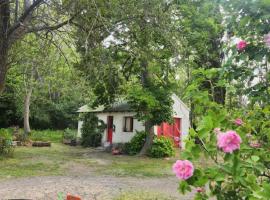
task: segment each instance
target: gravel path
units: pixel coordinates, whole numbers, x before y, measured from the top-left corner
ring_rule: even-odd
[[[69,193],[79,195],[84,200],[111,200],[122,192],[127,191],[144,191],[161,193],[173,199],[189,200],[192,199],[193,193],[183,196],[181,196],[177,191],[178,181],[174,178],[140,178],[124,177],[102,176],[92,175],[86,174],[88,175],[70,176],[58,176],[36,177],[31,177],[9,180],[0,182],[0,199],[18,199],[53,200],[57,199],[57,195],[61,192],[65,194]]]

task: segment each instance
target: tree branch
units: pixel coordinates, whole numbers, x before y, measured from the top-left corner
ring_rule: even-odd
[[[50,26],[46,26],[36,27],[32,29],[30,29],[26,32],[28,33],[35,32],[45,31],[43,30],[51,31],[56,30],[70,23],[71,23],[71,22],[77,15],[77,14],[73,16],[69,19],[61,23],[54,25]]]
[[[38,0],[34,1],[32,5],[27,9],[25,11],[20,17],[16,23],[11,27],[9,28],[8,32],[8,36],[11,36],[19,27],[23,26],[24,23],[27,18],[29,17],[36,7],[37,7],[45,0]]]

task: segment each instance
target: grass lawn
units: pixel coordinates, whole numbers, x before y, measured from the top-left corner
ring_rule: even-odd
[[[163,177],[172,176],[171,167],[175,159],[168,160],[162,159],[155,159],[132,156],[112,156],[111,154],[102,152],[97,152],[90,148],[74,147],[67,146],[59,143],[53,143],[51,147],[16,147],[14,155],[12,158],[0,158],[0,179],[6,179],[19,177],[34,176],[63,175],[69,175],[73,171],[80,170],[90,171],[96,174],[104,174],[116,176],[125,176],[148,177]]]
[[[173,200],[173,198],[165,196],[162,194],[150,192],[140,191],[133,192],[135,191],[131,191],[129,192],[125,192],[121,194],[113,200]]]

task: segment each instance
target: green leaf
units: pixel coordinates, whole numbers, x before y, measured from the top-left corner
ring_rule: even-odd
[[[260,158],[257,156],[253,155],[252,157],[251,155],[251,160],[255,162],[259,161]]]
[[[181,181],[179,184],[178,190],[183,194],[187,193],[185,192],[187,191],[191,191],[191,187],[189,185],[186,181]]]

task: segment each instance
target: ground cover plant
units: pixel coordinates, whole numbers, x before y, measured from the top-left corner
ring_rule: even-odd
[[[45,141],[43,142],[49,141],[51,142],[58,143],[62,142],[64,131],[58,130],[51,130],[47,129],[49,130],[33,130],[29,135],[29,139],[30,139],[34,141]]]

